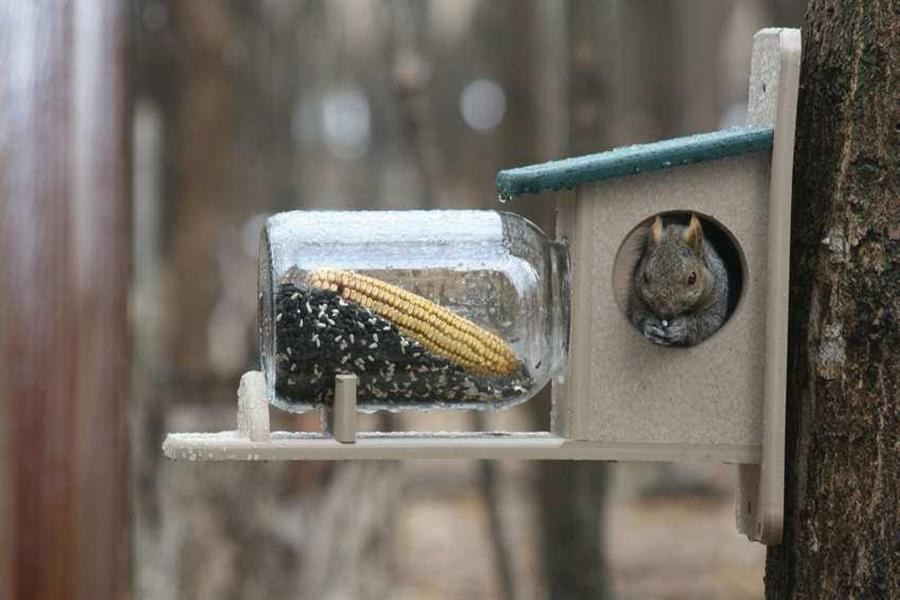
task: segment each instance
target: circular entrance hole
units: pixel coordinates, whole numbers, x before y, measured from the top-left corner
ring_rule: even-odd
[[[626,236],[618,249],[613,268],[613,283],[616,301],[623,315],[644,338],[660,345],[682,347],[695,345],[708,339],[723,327],[734,313],[742,297],[745,266],[743,254],[734,236],[721,223],[704,214],[688,211],[671,211],[655,215],[637,224]],[[721,304],[717,303],[713,309],[697,307],[709,305],[709,298],[716,298],[716,289],[711,278],[703,282],[703,277],[690,277],[693,256],[688,243],[684,242],[684,234],[689,229],[692,215],[697,217],[705,244],[702,254],[707,273],[714,274],[722,270],[714,268],[717,256],[724,270],[727,287],[724,304],[724,317],[712,317],[710,313],[721,314]],[[650,242],[652,226],[658,216],[662,220],[663,245],[669,245],[668,262],[657,262],[645,280],[642,274],[636,280],[635,273],[659,248],[654,249]],[[698,304],[691,304],[691,300],[697,296],[696,290],[690,290],[687,282],[698,280],[703,289],[710,285],[709,295],[699,294],[704,300]],[[711,323],[689,328],[693,333],[681,335],[683,321],[697,324],[697,316],[709,315]],[[642,287],[641,293],[630,294],[633,285]],[[660,267],[664,264],[677,265],[677,269],[664,269]],[[647,327],[646,322],[649,318],[655,327]],[[660,278],[666,278],[666,285],[660,286]]]

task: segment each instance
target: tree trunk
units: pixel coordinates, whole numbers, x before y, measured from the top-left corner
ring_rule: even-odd
[[[118,598],[128,594],[126,447],[124,403],[128,379],[127,293],[129,264],[126,130],[125,15],[118,3],[46,3],[0,2],[0,174],[0,404],[0,598]]]
[[[897,568],[900,494],[898,478],[898,398],[900,394],[900,197],[898,132],[900,128],[900,23],[895,2],[812,0],[807,9],[795,161],[791,276],[785,527],[783,544],[768,551],[766,586],[768,598],[900,597],[900,572]]]
[[[589,461],[547,461],[538,463],[537,474],[542,560],[545,572],[546,596],[553,599],[604,598],[609,596],[610,588],[606,563],[603,519],[609,467],[604,463]],[[566,154],[573,155],[595,152],[608,146],[609,136],[607,129],[610,101],[608,48],[604,44],[611,28],[609,7],[602,4],[582,1],[569,4],[566,11],[568,52],[567,109],[569,120],[566,135]]]

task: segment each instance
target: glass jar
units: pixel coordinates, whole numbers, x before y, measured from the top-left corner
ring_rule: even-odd
[[[358,407],[362,411],[416,409],[497,409],[523,402],[538,392],[565,363],[569,322],[568,255],[565,245],[550,240],[538,227],[519,215],[497,211],[439,210],[431,211],[298,211],[276,214],[268,219],[261,236],[259,263],[259,322],[261,361],[271,404],[296,413],[332,403],[335,373],[352,373],[358,376]]]

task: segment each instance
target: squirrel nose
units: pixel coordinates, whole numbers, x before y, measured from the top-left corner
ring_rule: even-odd
[[[671,319],[674,315],[674,307],[668,305],[664,305],[659,307],[658,313],[660,318],[665,319]]]

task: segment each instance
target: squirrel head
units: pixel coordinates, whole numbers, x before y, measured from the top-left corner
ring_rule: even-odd
[[[707,304],[712,296],[715,283],[714,277],[707,267],[706,255],[707,251],[701,223],[693,213],[688,226],[674,225],[664,226],[661,218],[657,216],[651,225],[643,255],[634,273],[634,286],[641,301],[661,319],[669,319],[701,309]]]

